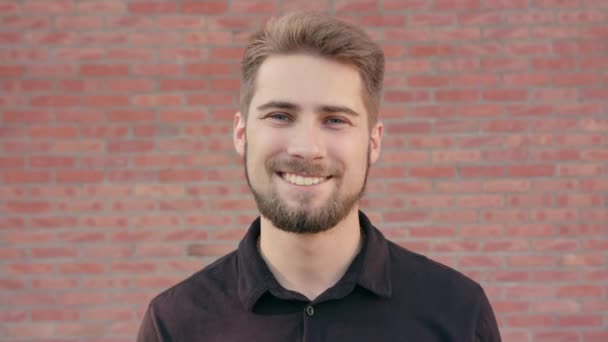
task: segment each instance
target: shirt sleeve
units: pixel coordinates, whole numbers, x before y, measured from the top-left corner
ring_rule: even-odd
[[[145,313],[140,326],[136,342],[160,342],[159,336],[152,305],[149,305]]]
[[[482,290],[479,307],[476,327],[475,334],[475,342],[501,342],[501,337],[499,331],[497,322],[492,308],[488,299],[486,295]]]

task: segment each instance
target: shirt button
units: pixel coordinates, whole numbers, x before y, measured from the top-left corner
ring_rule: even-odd
[[[306,314],[311,317],[314,315],[314,309],[312,305],[307,305],[305,309]]]

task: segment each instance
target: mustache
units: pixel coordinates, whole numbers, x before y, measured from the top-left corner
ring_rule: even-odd
[[[285,159],[273,158],[267,161],[266,165],[267,171],[273,172],[294,173],[315,175],[328,176],[335,176],[341,174],[341,170],[334,166],[328,165],[324,165],[317,163],[311,163],[297,159]]]

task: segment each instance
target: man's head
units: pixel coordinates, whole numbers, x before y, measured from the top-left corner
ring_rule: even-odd
[[[277,19],[260,33],[254,35],[243,61],[243,82],[249,82],[249,93],[244,95],[243,112],[235,115],[234,140],[236,149],[245,159],[246,176],[261,213],[279,229],[297,233],[318,233],[332,228],[357,208],[358,201],[364,191],[369,165],[377,160],[380,150],[382,125],[370,111],[370,106],[376,111],[381,85],[382,75],[369,76],[367,82],[364,75],[371,69],[382,72],[383,56],[381,50],[358,29],[330,18],[311,14],[298,14]],[[273,46],[279,45],[282,49],[271,48],[262,43],[261,35],[273,38]],[[368,96],[369,78],[374,80],[372,88],[377,90],[375,98]],[[339,58],[327,57],[326,51],[333,51]],[[361,61],[370,59],[375,61],[372,67]],[[319,52],[314,46],[321,46],[325,49]],[[343,57],[348,54],[354,62]],[[367,65],[364,73],[360,65]]]
[[[368,116],[370,128],[377,120],[384,74],[384,55],[382,50],[376,43],[372,41],[362,29],[342,21],[318,13],[296,12],[272,20],[261,30],[252,35],[243,57],[241,67],[240,111],[245,117],[248,113],[251,101],[256,89],[255,83],[258,71],[262,63],[270,56],[303,53],[322,57],[342,63],[351,65],[357,69],[363,83],[362,95]]]

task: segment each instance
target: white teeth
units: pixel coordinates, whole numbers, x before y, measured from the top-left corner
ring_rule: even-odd
[[[325,180],[325,178],[315,177],[303,177],[299,175],[284,173],[283,175],[283,179],[284,179],[290,183],[302,186],[308,186],[317,184]]]

